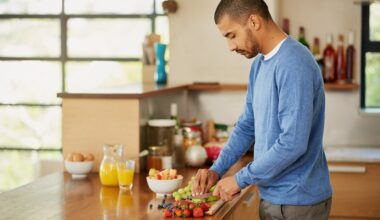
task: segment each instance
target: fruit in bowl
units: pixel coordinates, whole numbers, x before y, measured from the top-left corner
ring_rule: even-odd
[[[151,190],[156,193],[157,197],[160,197],[171,196],[172,192],[176,191],[181,185],[183,180],[183,176],[181,175],[177,175],[177,171],[174,169],[168,169],[161,171],[160,171],[154,169],[150,169],[149,174],[146,178],[147,180],[148,185]]]
[[[86,154],[84,155],[80,153],[72,153],[68,154],[64,162],[65,167],[67,171],[71,174],[73,179],[81,179],[86,177],[88,173],[92,170],[94,163],[94,159],[95,159],[93,154]]]

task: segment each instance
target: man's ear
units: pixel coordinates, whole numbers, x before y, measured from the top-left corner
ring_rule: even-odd
[[[261,25],[261,18],[260,20],[259,16],[255,15],[250,15],[248,19],[248,23],[252,29],[258,31],[256,30],[260,29]]]

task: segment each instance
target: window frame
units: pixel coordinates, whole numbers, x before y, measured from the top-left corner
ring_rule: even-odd
[[[380,52],[380,41],[370,41],[370,3],[363,3],[361,7],[362,11],[361,28],[362,26],[361,37],[361,49],[360,58],[361,62],[360,71],[360,84],[361,82],[360,91],[360,107],[362,112],[375,113],[380,113],[380,106],[373,107],[369,106],[366,106],[366,71],[365,73],[366,65],[366,52]]]
[[[157,7],[156,9],[157,0],[152,1],[153,12],[148,14],[116,14],[108,13],[86,14],[65,14],[65,0],[61,0],[61,12],[57,14],[0,14],[0,20],[13,19],[58,19],[60,23],[60,55],[56,57],[42,56],[19,56],[15,57],[11,56],[0,56],[0,61],[57,61],[61,64],[62,92],[66,92],[66,63],[72,61],[108,61],[131,62],[138,62],[142,60],[137,57],[128,57],[124,58],[116,57],[68,57],[67,44],[68,46],[67,37],[68,20],[73,18],[94,19],[144,19],[149,19],[151,22],[151,33],[156,33],[156,18],[167,15],[163,13],[157,13]],[[55,146],[59,148],[52,147],[38,148],[28,148],[24,146],[10,147],[12,146],[0,146],[0,150],[32,151],[62,151],[62,146]],[[56,104],[30,103],[22,102],[24,103],[4,103],[0,102],[0,106],[12,106],[35,107],[45,108],[56,107],[62,108],[62,103]]]

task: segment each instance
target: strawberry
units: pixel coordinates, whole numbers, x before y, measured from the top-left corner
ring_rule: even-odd
[[[192,210],[186,209],[184,210],[183,211],[184,217],[191,217],[192,214],[191,211]]]
[[[200,204],[200,208],[204,211],[208,211],[210,207],[211,206],[207,203],[203,202]]]
[[[192,202],[191,201],[188,205],[188,207],[191,211],[192,210],[195,208],[195,204]]]
[[[193,215],[196,219],[198,217],[203,217],[204,215],[204,213],[202,209],[198,207],[193,210]]]
[[[165,209],[163,212],[163,216],[164,218],[168,218],[172,217],[172,214],[170,210],[169,209]]]
[[[176,209],[174,212],[175,216],[179,217],[183,217],[182,216],[183,213],[181,209]]]

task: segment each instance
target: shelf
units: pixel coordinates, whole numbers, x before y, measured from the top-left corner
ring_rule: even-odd
[[[347,83],[343,84],[337,83],[325,83],[325,90],[330,90],[343,91],[355,91],[359,89],[359,85],[356,83]]]
[[[216,83],[193,83],[188,86],[188,89],[194,91],[214,91],[221,90],[240,91],[244,91],[247,89],[247,85],[245,84],[228,84],[222,83],[224,84]]]

